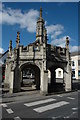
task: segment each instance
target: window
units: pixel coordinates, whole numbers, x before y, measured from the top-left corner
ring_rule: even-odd
[[[72,66],[75,66],[75,62],[73,60],[72,62]]]
[[[80,66],[80,60],[78,60],[78,66]]]
[[[78,76],[80,76],[80,70],[78,70]]]
[[[61,71],[58,71],[58,76],[61,77]]]
[[[76,77],[75,76],[75,71],[72,71],[72,78]]]

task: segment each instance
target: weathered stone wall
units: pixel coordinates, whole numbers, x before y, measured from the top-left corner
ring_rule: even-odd
[[[5,75],[4,86],[5,88],[9,88],[9,90],[12,94],[13,92],[13,83],[14,77],[14,73],[15,72],[11,71],[11,63],[8,63],[6,66]]]

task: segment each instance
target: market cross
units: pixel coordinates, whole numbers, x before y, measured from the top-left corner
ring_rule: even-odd
[[[23,77],[23,71],[26,69],[30,69],[30,68],[34,71],[35,75],[35,79],[34,84],[35,88],[40,90],[40,93],[45,94],[47,94],[50,90],[54,91],[53,90],[56,84],[55,77],[55,71],[58,67],[59,68],[63,69],[64,80],[63,81],[63,86],[65,91],[71,91],[71,85],[72,87],[71,80],[71,62],[69,48],[69,39],[67,36],[66,39],[65,48],[62,48],[58,46],[52,46],[52,45],[47,43],[47,31],[45,27],[45,22],[43,18],[42,17],[42,8],[40,8],[40,15],[37,21],[36,32],[36,40],[32,43],[26,46],[20,45],[20,33],[18,32],[17,31],[16,46],[13,50],[12,45],[12,41],[10,41],[9,48],[8,57],[7,55],[6,63],[5,76],[4,87],[8,87],[10,92],[12,93],[15,92],[19,92],[21,89],[21,85]],[[49,73],[51,78],[50,84],[48,83],[48,79]]]

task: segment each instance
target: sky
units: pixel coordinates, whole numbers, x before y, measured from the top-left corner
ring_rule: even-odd
[[[15,2],[79,2],[79,0],[0,0],[2,2],[12,2],[10,1]]]
[[[43,11],[42,15],[45,22],[45,26],[47,29],[48,39],[48,43],[53,45],[56,46],[56,45],[58,46],[65,47],[65,44],[66,36],[68,36],[70,40],[70,51],[72,52],[77,51],[79,47],[78,42],[78,2],[41,2],[4,2],[3,1],[2,6],[0,2],[0,28],[2,25],[2,45],[0,45],[0,52],[5,52],[8,48],[10,39],[11,41],[12,39],[13,49],[16,45],[17,30],[18,31],[20,31],[20,44],[26,46],[30,43],[34,42],[36,39],[36,22],[39,16],[39,12],[41,6]],[[2,14],[2,19],[1,17]]]

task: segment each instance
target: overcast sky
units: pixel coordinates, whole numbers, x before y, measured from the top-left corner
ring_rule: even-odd
[[[69,3],[67,2],[46,2],[25,2],[3,2],[3,5],[0,4],[0,27],[2,24],[2,46],[0,46],[0,52],[2,51],[6,51],[8,48],[9,44],[9,40],[12,40],[13,44],[13,47],[15,47],[16,39],[16,35],[17,31],[20,31],[20,44],[27,45],[32,42],[35,41],[36,37],[36,22],[39,16],[39,10],[41,6],[43,10],[43,17],[45,21],[45,25],[47,29],[48,35],[48,43],[52,44],[53,45],[57,45],[63,47],[65,47],[65,42],[66,36],[69,36],[70,42],[70,50],[71,52],[79,50],[78,49],[78,3],[76,2]],[[1,9],[1,5],[2,7],[4,9]],[[1,17],[1,13],[2,15],[2,20]]]

